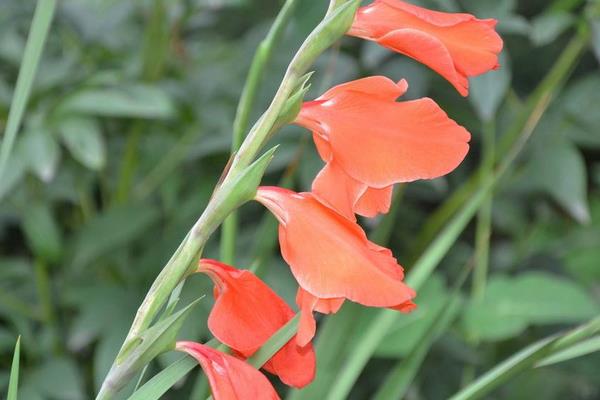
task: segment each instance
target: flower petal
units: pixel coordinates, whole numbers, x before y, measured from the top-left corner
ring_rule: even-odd
[[[301,287],[315,297],[327,299],[334,298],[345,298],[369,306],[389,307],[402,303],[413,298],[416,293],[401,281],[402,269],[390,252],[383,252],[366,238],[364,231],[355,223],[345,218],[321,203],[308,193],[296,193],[282,188],[260,187],[256,199],[276,213],[285,210],[287,217],[286,223],[279,226],[279,238],[282,255],[291,268],[293,274]],[[315,304],[301,307],[303,312],[308,308],[315,309]],[[271,203],[278,203],[277,207],[271,207]]]
[[[498,56],[503,46],[502,38],[495,32],[496,21],[492,19],[480,20],[469,14],[461,13],[447,13],[430,10],[397,0],[376,0],[371,4],[358,10],[349,35],[375,41],[383,46],[413,58],[433,69],[452,83],[464,97],[468,94],[468,77],[478,75],[498,67]]]
[[[470,135],[465,129],[449,118],[446,114],[433,100],[426,98],[403,102],[387,102],[369,97],[347,93],[336,97],[336,110],[322,109],[319,116],[329,128],[329,140],[333,154],[332,158],[349,176],[374,188],[383,188],[399,182],[408,182],[420,179],[432,179],[448,173],[457,167],[468,152]],[[377,124],[373,123],[375,117]]]
[[[391,205],[393,190],[393,186],[390,185],[381,189],[372,188],[368,188],[359,198],[355,204],[354,211],[358,214],[367,217],[373,217],[380,213],[386,214],[389,210]]]
[[[319,172],[312,184],[312,192],[320,201],[330,206],[343,216],[353,221],[356,219],[354,213],[354,205],[367,189],[366,185],[357,181],[344,172],[335,162],[330,162]]]
[[[279,397],[266,377],[250,365],[232,356],[220,352],[207,346],[197,343],[185,341],[181,341],[176,344],[176,349],[186,353],[193,357],[198,361],[208,378],[214,400],[268,400],[279,399]]]
[[[250,356],[295,315],[292,309],[273,290],[250,271],[237,269],[214,260],[202,259],[200,263],[199,271],[209,274],[219,289],[208,320],[209,329],[216,338],[246,358]],[[315,373],[315,357],[313,348],[310,342],[304,350],[296,345],[296,341],[292,339],[277,352],[265,366],[268,371],[278,375],[283,382],[291,386],[299,388],[311,383]]]
[[[453,85],[462,96],[467,96],[469,83],[466,75],[459,72],[456,67],[449,51],[440,40],[435,37],[416,29],[411,29],[407,28],[395,30],[377,39],[377,43],[396,52],[406,55],[426,65],[446,79]]]

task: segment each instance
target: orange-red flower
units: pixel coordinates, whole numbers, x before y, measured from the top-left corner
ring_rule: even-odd
[[[446,114],[434,101],[428,98],[401,102],[394,101],[407,90],[407,83],[403,79],[398,84],[383,76],[373,76],[339,85],[329,90],[314,101],[304,103],[295,123],[311,130],[319,153],[326,165],[313,182],[313,193],[348,218],[354,219],[353,212],[369,217],[388,211],[391,203],[392,187],[393,183],[435,178],[448,173],[458,166],[468,152],[470,135],[464,128],[453,121]]]
[[[416,293],[403,282],[403,270],[389,250],[369,241],[360,226],[344,217],[320,202],[310,193],[298,193],[285,189],[274,187],[259,187],[256,199],[269,209],[279,221],[279,240],[282,254],[301,288],[298,297],[299,306],[302,314],[297,339],[300,345],[308,343],[315,334],[315,325],[311,311],[330,312],[337,312],[345,298],[367,306],[386,307],[407,311],[413,307],[411,300]]]
[[[494,30],[497,21],[493,19],[477,19],[473,15],[462,13],[446,13],[429,10],[397,0],[375,0],[372,4],[359,8],[352,26],[347,34],[376,42],[382,46],[410,57],[428,66],[446,79],[465,97],[468,93],[468,77],[478,75],[498,67],[498,56],[503,46],[502,40]]]
[[[215,260],[204,259],[200,261],[198,271],[209,275],[215,284],[214,292],[215,302],[208,319],[208,327],[215,337],[245,358],[249,357],[255,352],[280,328],[293,318],[296,313],[273,290],[251,272],[247,270],[240,270]],[[315,378],[315,356],[312,343],[300,348],[295,340],[290,340],[263,366],[266,370],[277,375],[285,384],[299,388],[305,386]]]
[[[188,354],[197,360],[208,378],[214,400],[274,400],[280,398],[266,377],[255,368],[243,361],[199,343],[185,341],[181,341],[176,343],[176,349]]]

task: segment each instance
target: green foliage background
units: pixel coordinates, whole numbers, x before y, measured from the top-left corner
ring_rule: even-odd
[[[221,0],[140,1],[92,0],[62,0],[57,9],[7,174],[0,180],[0,394],[6,391],[15,340],[21,334],[20,399],[82,399],[92,397],[108,370],[146,290],[203,209],[228,158],[235,109],[253,53],[280,7],[279,1]],[[467,382],[531,342],[600,314],[600,21],[595,20],[590,47],[583,53],[568,81],[534,127],[533,137],[494,194],[490,246],[490,268],[483,298],[475,299],[468,280],[450,323],[431,347],[407,395],[411,399],[439,399],[448,397]],[[481,17],[496,17],[505,43],[501,70],[473,80],[470,99],[461,98],[449,84],[423,66],[366,42],[348,38],[319,58],[307,98],[313,98],[332,85],[366,75],[381,74],[397,80],[406,77],[410,87],[406,98],[430,96],[473,134],[472,150],[460,168],[445,178],[407,185],[399,190],[387,244],[408,271],[425,242],[419,233],[436,208],[477,169],[481,160],[481,139],[487,130],[500,138],[578,29],[586,2],[579,0],[429,0],[419,4],[449,11],[467,10]],[[450,297],[451,288],[465,265],[473,264],[475,224],[468,228],[417,297],[419,310],[397,320],[356,383],[350,399],[370,398],[395,363],[409,355]],[[594,399],[600,397],[600,353],[527,371],[491,394],[493,399]],[[261,207],[251,204],[242,207],[236,266],[245,268],[259,260],[259,272],[292,305],[296,286],[278,253],[275,238]],[[4,129],[35,3],[11,0],[0,3],[0,132]],[[305,130],[288,126],[274,140],[282,144],[267,172],[266,183],[277,185],[285,171],[294,189],[306,190],[322,165]],[[325,12],[326,1],[304,0],[298,7],[270,64],[253,109],[253,120],[266,108],[293,53]],[[192,277],[181,293],[185,303],[206,294],[180,332],[180,338],[203,341],[211,339],[205,323],[212,302],[210,282],[204,277]],[[185,398],[201,393],[201,373],[196,370],[166,398]],[[358,315],[340,337],[357,337],[375,311],[349,306],[344,311]],[[150,366],[149,376],[176,359],[166,353]],[[208,257],[219,258],[218,234],[203,253]],[[317,373],[335,380],[336,369],[321,368]],[[369,232],[385,220],[361,221]]]

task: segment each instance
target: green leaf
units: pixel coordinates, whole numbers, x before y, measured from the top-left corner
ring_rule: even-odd
[[[163,119],[172,117],[175,112],[175,108],[169,96],[162,90],[154,86],[136,84],[102,88],[87,88],[68,97],[59,108],[60,112],[84,114],[100,116]]]
[[[460,303],[462,299],[457,289],[450,297],[432,316],[427,322],[426,328],[417,342],[414,344],[406,358],[398,362],[394,368],[389,372],[382,386],[381,385],[374,397],[375,400],[400,399],[405,397],[407,391],[423,362],[429,350],[438,337],[446,331],[460,310]]]
[[[47,182],[51,181],[55,176],[60,158],[60,148],[55,138],[49,130],[42,128],[35,128],[25,131],[19,144],[19,152],[27,161],[29,167],[42,181]]]
[[[190,356],[184,356],[164,369],[148,381],[131,395],[127,400],[157,400],[186,375],[195,367],[198,366],[198,362]]]
[[[528,346],[507,359],[486,373],[451,397],[450,400],[472,400],[481,398],[507,380],[520,372],[533,366],[538,361],[549,355],[560,351],[600,331],[600,318],[595,318],[587,323],[561,335],[554,335],[543,339]]]
[[[524,179],[532,189],[536,189],[546,192],[576,220],[581,223],[589,223],[590,215],[587,194],[587,172],[583,157],[578,149],[569,141],[561,137],[555,137],[544,141],[535,147],[525,173]]]
[[[23,178],[25,176],[26,170],[25,160],[24,160],[15,152],[13,152],[8,161],[6,165],[6,171],[0,179],[0,200],[13,189]]]
[[[80,370],[74,360],[60,357],[62,358],[52,358],[46,361],[29,374],[26,380],[27,385],[33,388],[45,398],[55,398],[63,400],[79,400],[84,399],[83,381]]]
[[[251,365],[257,368],[259,368],[271,358],[276,353],[297,333],[300,315],[299,313],[291,319],[275,333],[262,345],[260,349],[253,354],[247,361]]]
[[[17,339],[13,355],[13,358],[11,367],[9,383],[7,396],[7,400],[17,400],[20,365],[20,335]]]
[[[494,118],[496,113],[510,86],[511,76],[511,68],[508,56],[506,51],[501,53],[499,60],[500,68],[470,79],[470,94],[469,99],[477,114],[480,119],[485,122],[490,121]]]
[[[417,309],[411,313],[396,319],[375,351],[375,356],[381,357],[400,358],[408,355],[422,339],[447,302],[448,295],[448,291],[442,279],[439,275],[433,274],[418,293],[419,299]]]
[[[592,41],[591,39],[593,52],[597,59],[600,64],[600,18],[596,17],[590,24],[591,25],[592,35]]]
[[[567,88],[560,103],[564,104],[563,108],[567,118],[574,121],[576,124],[589,131],[591,136],[598,142],[598,136],[597,129],[600,124],[600,116],[597,110],[597,105],[600,101],[600,77],[595,73],[579,79]]]
[[[530,325],[578,322],[591,317],[600,311],[600,307],[584,289],[570,281],[547,273],[529,272],[520,275],[514,278],[504,277],[496,275],[489,280],[484,299],[480,301],[473,301],[469,303],[463,315],[463,324],[469,336],[482,340],[500,340],[517,335]]]
[[[49,206],[48,203],[35,203],[27,206],[23,213],[23,227],[25,234],[32,249],[36,255],[44,260],[52,263],[56,262],[61,258],[63,246],[63,241],[62,234]]]
[[[13,99],[11,105],[6,126],[0,147],[0,182],[4,181],[5,169],[9,160],[16,137],[27,103],[50,26],[56,7],[56,0],[39,1],[37,3],[22,62],[20,68]]]
[[[79,231],[73,241],[72,261],[75,268],[82,268],[99,257],[109,252],[114,251],[126,245],[137,238],[159,219],[160,215],[159,210],[148,204],[142,207],[137,204],[129,204],[109,209],[102,214],[93,219]]]
[[[600,336],[597,336],[584,340],[561,351],[555,353],[539,362],[536,366],[541,367],[555,364],[590,354],[594,352],[600,351]]]
[[[574,23],[575,19],[572,15],[566,12],[552,12],[543,14],[534,18],[532,22],[530,37],[533,44],[537,46],[542,46],[548,44],[557,39],[559,35],[560,35]]]
[[[100,130],[98,123],[93,119],[85,117],[79,117],[71,116],[61,121],[58,128],[63,141],[73,157],[87,167],[94,170],[99,170],[103,168],[106,162],[106,153],[104,139]]]

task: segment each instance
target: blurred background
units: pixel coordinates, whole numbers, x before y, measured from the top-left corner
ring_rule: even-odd
[[[236,106],[254,52],[281,6],[282,1],[252,0],[60,0],[8,170],[0,182],[0,394],[5,392],[16,337],[22,335],[20,398],[78,400],[92,397],[108,370],[145,292],[203,209],[228,158]],[[472,149],[461,167],[445,178],[415,183],[398,188],[393,212],[386,218],[360,221],[379,243],[389,246],[407,270],[445,221],[439,206],[476,171],[505,136],[532,136],[494,194],[491,219],[488,275],[482,286],[467,279],[450,322],[430,348],[406,396],[411,399],[441,399],[528,344],[600,314],[600,19],[591,22],[584,17],[585,0],[431,0],[414,2],[434,9],[471,12],[482,18],[496,18],[505,43],[501,70],[473,80],[470,98],[461,98],[448,83],[424,66],[365,41],[346,37],[317,61],[308,100],[335,84],[367,75],[382,74],[396,80],[407,78],[410,87],[406,98],[431,97],[473,134]],[[356,383],[350,399],[369,399],[392,367],[415,347],[446,303],[461,270],[479,260],[475,246],[478,222],[473,221],[417,296],[418,312],[399,318]],[[491,394],[492,399],[600,399],[600,354],[595,354],[524,372]],[[273,222],[256,203],[243,206],[235,265],[244,269],[253,264],[277,292],[293,304],[296,286],[278,252]],[[0,5],[0,132],[4,130],[35,1],[1,0]],[[288,126],[273,140],[282,144],[264,180],[269,184],[287,183],[298,191],[306,190],[322,164],[306,131]],[[293,53],[324,14],[327,1],[304,0],[300,3],[267,69],[252,115],[253,122],[267,106]],[[212,302],[210,281],[204,276],[190,278],[184,289],[182,303],[206,294],[181,332],[180,338],[202,341],[211,339],[205,321]],[[164,398],[188,398],[202,391],[198,368]],[[339,340],[357,334],[375,311],[349,306],[343,311],[357,314],[353,323],[339,333]],[[334,379],[346,353],[352,351],[351,340],[331,365],[319,369],[320,380]],[[149,377],[177,357],[166,353],[150,366]],[[219,258],[219,241],[215,233],[203,255]],[[568,72],[564,83],[543,81],[550,70]],[[322,398],[309,388],[292,398]],[[506,150],[500,143],[495,150],[496,160],[503,160]],[[538,97],[544,87],[551,95]]]

